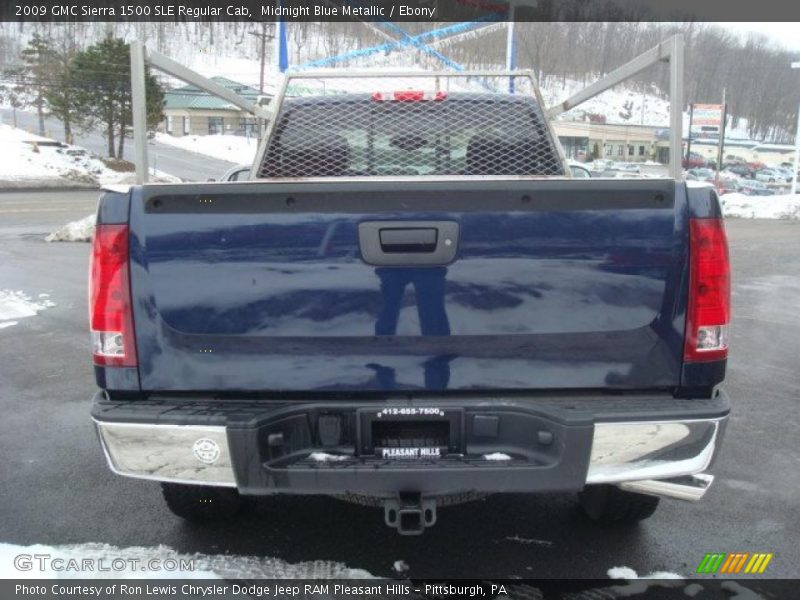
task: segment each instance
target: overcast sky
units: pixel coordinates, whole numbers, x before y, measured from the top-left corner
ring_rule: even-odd
[[[796,22],[778,22],[744,23],[720,22],[716,24],[746,36],[750,32],[756,32],[761,33],[790,50],[800,51],[800,23]]]

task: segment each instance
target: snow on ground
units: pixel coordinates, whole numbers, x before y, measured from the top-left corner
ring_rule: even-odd
[[[393,569],[398,573],[402,573],[407,572],[410,568],[406,562],[402,560],[398,560],[393,562]]]
[[[109,167],[105,162],[82,147],[62,145],[52,140],[31,134],[23,130],[0,124],[0,154],[4,157],[0,164],[0,182],[6,187],[45,186],[57,187],[82,184],[94,186],[125,183],[133,183],[134,175],[131,170],[116,170]],[[181,181],[177,178],[162,172],[157,172],[155,179],[159,181],[172,182]],[[129,169],[131,164],[125,163],[123,168]]]
[[[39,294],[38,299],[33,299],[22,291],[16,290],[0,289],[0,330],[17,324],[19,319],[33,316],[46,309],[57,305],[50,300],[48,294]]]
[[[608,570],[608,577],[612,579],[622,579],[626,580],[626,584],[613,586],[608,590],[613,594],[611,598],[642,597],[650,587],[677,588],[684,586],[684,577],[674,573],[658,571],[640,577],[633,568],[624,567],[614,567]]]
[[[737,193],[730,193],[719,197],[725,217],[764,219],[800,219],[800,194],[793,195],[789,194],[768,196],[750,196]]]
[[[95,543],[52,546],[39,544],[27,546],[0,543],[0,578],[14,579],[25,578],[153,578],[294,579],[372,578],[372,574],[360,569],[352,569],[341,563],[323,560],[291,564],[277,558],[229,555],[181,554],[166,546],[121,548],[105,544]],[[94,563],[94,569],[84,569],[86,559]],[[180,568],[187,561],[192,561],[193,569]],[[44,560],[34,559],[32,555],[45,555],[50,558]],[[14,565],[24,567],[30,564],[30,570],[18,570]]]
[[[310,459],[319,462],[335,462],[349,459],[348,455],[339,455],[331,454],[323,452],[312,452],[309,456]]]
[[[248,164],[253,161],[257,148],[257,139],[240,136],[219,134],[202,136],[194,135],[175,137],[165,133],[156,133],[156,140],[161,143],[227,161],[237,163]]]
[[[511,456],[507,454],[499,452],[487,454],[482,457],[486,460],[493,461],[502,461],[511,460]]]
[[[47,236],[44,240],[48,242],[61,241],[67,241],[88,242],[92,239],[94,232],[96,217],[94,213],[80,220],[70,222]]]
[[[648,574],[649,575],[639,576],[635,570],[629,567],[623,567],[614,567],[608,570],[608,577],[612,579],[624,579],[628,580],[645,579],[684,579],[684,577],[674,573],[659,571]]]
[[[53,141],[48,138],[36,135],[25,130],[13,127],[0,123],[0,142],[6,140],[21,142],[46,142]]]
[[[575,120],[586,114],[594,114],[606,116],[606,123],[654,126],[669,126],[669,101],[655,95],[655,88],[650,92],[635,92],[621,85],[610,89],[581,104],[577,107],[561,115],[558,119]],[[551,79],[541,90],[545,105],[549,107],[559,103],[586,87],[581,81],[567,79],[563,81]],[[688,129],[688,113],[686,113],[686,125]],[[591,79],[586,83],[592,83]]]

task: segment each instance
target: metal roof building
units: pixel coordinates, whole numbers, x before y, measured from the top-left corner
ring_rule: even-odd
[[[231,134],[257,136],[257,121],[253,116],[224,100],[192,85],[187,85],[165,92],[164,114],[166,118],[159,129],[176,137],[187,135]],[[223,77],[211,77],[213,81],[254,103],[261,97],[271,95],[262,93],[257,89]]]

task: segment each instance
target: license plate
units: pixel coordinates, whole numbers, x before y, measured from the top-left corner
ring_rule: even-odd
[[[440,458],[452,453],[462,453],[463,427],[463,411],[459,409],[445,409],[438,407],[390,406],[377,409],[364,409],[359,412],[359,448],[362,456],[373,456],[389,460],[428,460]]]

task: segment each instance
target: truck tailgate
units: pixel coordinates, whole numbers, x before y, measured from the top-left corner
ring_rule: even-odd
[[[489,177],[454,180],[285,181],[133,187],[130,220],[131,280],[140,384],[143,390],[196,391],[334,391],[611,388],[672,387],[679,383],[683,340],[687,254],[685,187],[670,180],[545,180]]]

